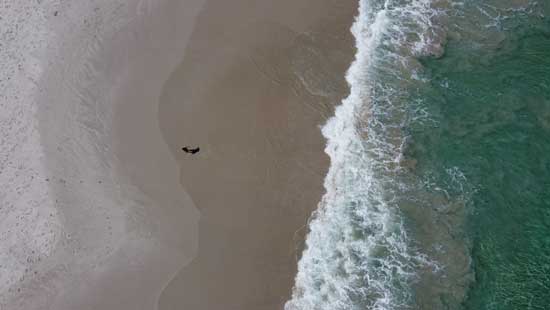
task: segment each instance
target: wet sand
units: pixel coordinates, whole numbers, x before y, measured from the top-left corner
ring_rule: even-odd
[[[323,194],[322,182],[328,167],[328,157],[323,153],[324,143],[319,128],[347,92],[344,76],[354,54],[353,41],[349,29],[356,11],[356,1],[314,0],[275,1],[240,0],[236,1],[209,1],[199,16],[184,59],[164,86],[159,108],[159,117],[162,134],[181,167],[180,181],[200,212],[198,255],[174,278],[161,295],[158,309],[229,310],[281,309],[290,295],[308,219]],[[189,155],[180,150],[186,145],[202,147],[198,155]]]

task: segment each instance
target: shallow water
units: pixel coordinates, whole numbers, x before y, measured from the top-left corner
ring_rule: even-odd
[[[348,73],[351,94],[337,109],[335,115],[323,128],[332,164],[324,184],[326,192],[311,222],[306,249],[300,262],[293,298],[286,304],[288,309],[544,309],[550,298],[550,251],[550,174],[550,94],[550,4],[531,1],[367,1],[361,1],[360,13],[352,30],[356,38],[358,53]]]

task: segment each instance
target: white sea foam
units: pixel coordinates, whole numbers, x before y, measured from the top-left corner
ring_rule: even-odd
[[[408,309],[412,297],[410,287],[418,267],[427,263],[427,259],[412,247],[403,225],[398,204],[402,193],[408,186],[401,163],[403,146],[407,141],[402,129],[410,120],[406,112],[408,103],[403,97],[410,83],[420,83],[415,77],[415,57],[441,53],[441,32],[432,22],[439,13],[430,0],[386,1],[360,0],[358,16],[351,30],[356,39],[357,55],[347,74],[350,94],[336,109],[335,114],[321,130],[327,140],[326,153],[331,157],[331,165],[325,181],[326,192],[309,226],[310,231],[306,240],[306,248],[300,261],[292,298],[286,305],[287,310],[310,309]]]

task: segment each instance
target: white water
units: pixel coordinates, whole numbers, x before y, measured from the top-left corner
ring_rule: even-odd
[[[407,116],[407,102],[403,99],[405,88],[415,82],[415,57],[441,53],[441,38],[432,22],[438,14],[431,0],[391,1],[360,0],[358,16],[351,30],[356,39],[357,55],[347,74],[350,93],[321,131],[327,140],[326,153],[331,157],[331,165],[325,181],[326,192],[309,226],[310,230],[306,240],[306,248],[300,261],[292,298],[286,305],[287,310],[310,309],[409,309],[412,298],[411,285],[417,276],[415,270],[428,263],[426,257],[414,249],[403,225],[398,204],[401,194],[407,187],[402,151],[406,138],[401,129],[411,120]]]

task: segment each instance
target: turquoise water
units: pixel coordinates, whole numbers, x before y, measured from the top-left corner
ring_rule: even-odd
[[[447,42],[444,56],[439,59],[424,59],[423,64],[430,81],[430,88],[419,92],[437,125],[427,130],[410,131],[416,143],[413,156],[418,160],[417,173],[445,179],[445,174],[439,173],[450,167],[458,167],[467,180],[471,197],[467,205],[465,231],[471,247],[472,268],[475,276],[463,305],[465,309],[550,309],[550,6],[546,4],[531,5],[527,10],[507,10],[511,3],[495,3],[491,12],[503,20],[498,24],[487,28],[486,20],[474,14],[480,6],[490,12],[489,2],[467,1],[464,10],[467,14],[456,24],[463,24],[465,19],[470,25],[469,31],[483,33],[483,36],[473,36],[462,28]],[[451,192],[456,188],[448,187]]]
[[[352,30],[357,42],[357,56],[347,75],[350,93],[323,128],[331,164],[325,183],[326,193],[310,223],[305,250],[299,263],[293,297],[286,305],[287,310],[309,310],[488,309],[550,309],[550,1],[508,0],[360,0],[359,14]]]

